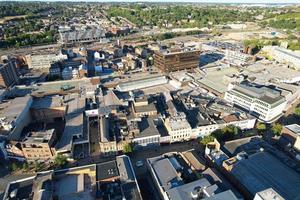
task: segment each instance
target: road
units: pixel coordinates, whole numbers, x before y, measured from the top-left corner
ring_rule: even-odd
[[[159,193],[155,187],[152,179],[150,174],[147,169],[146,164],[146,159],[149,158],[159,156],[165,153],[170,152],[181,152],[193,149],[200,151],[200,145],[197,144],[197,141],[188,141],[190,142],[178,143],[165,146],[158,146],[157,148],[153,149],[148,149],[138,150],[136,151],[131,155],[130,156],[133,167],[139,184],[143,198],[145,199],[160,200],[160,196],[158,195]],[[145,164],[141,167],[138,167],[134,164],[138,161],[141,161]]]

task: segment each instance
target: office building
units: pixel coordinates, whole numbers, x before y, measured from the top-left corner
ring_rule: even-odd
[[[133,168],[129,156],[119,156],[114,160],[98,164],[93,164],[70,168],[59,170],[53,170],[40,172],[33,176],[11,182],[7,185],[4,195],[4,200],[27,199],[31,199],[36,200],[41,199],[45,200],[58,199],[83,199],[87,200],[100,199],[109,199],[120,200],[124,199],[129,200],[142,200],[142,198]]]
[[[267,151],[257,151],[259,152],[249,155],[243,152],[234,157],[228,159],[224,161],[222,166],[227,172],[232,180],[243,193],[247,199],[253,199],[256,194],[266,189],[271,188],[277,192],[281,196],[285,199],[296,199],[300,197],[299,191],[300,185],[300,177],[299,173],[295,171],[277,158],[273,155]]]
[[[56,141],[56,134],[54,128],[49,130],[37,132],[32,132],[21,142],[23,154],[27,161],[31,162],[34,161],[40,161],[45,162],[53,160],[56,154],[54,146]]]
[[[300,125],[296,124],[292,124],[284,126],[281,133],[283,138],[287,139],[288,143],[296,150],[300,152]]]
[[[150,117],[143,117],[141,120],[141,121],[136,122],[137,130],[137,132],[135,132],[132,141],[133,145],[134,143],[134,148],[137,149],[145,147],[152,147],[159,146],[159,143],[160,135],[157,128],[155,124],[155,119]],[[130,128],[132,128],[132,127],[135,122],[134,120],[131,124]]]
[[[23,129],[26,126],[31,122],[30,108],[33,102],[32,97],[28,95],[28,96],[14,98],[14,99],[4,101],[4,102],[0,103],[0,107],[2,108],[0,111],[0,130],[1,136],[4,136],[11,140],[19,140]]]
[[[208,179],[204,178],[197,179],[193,171],[187,166],[185,162],[179,154],[173,153],[175,154],[165,154],[161,156],[156,157],[147,159],[147,166],[149,170],[153,180],[155,186],[158,190],[162,199],[165,200],[182,200],[205,199],[215,199],[238,200],[234,193],[230,190],[223,191],[217,184],[208,182]]]
[[[89,42],[98,41],[105,36],[105,32],[102,28],[93,26],[94,27],[88,27],[77,30],[71,30],[63,31],[59,31],[60,42],[64,44],[79,43],[85,43]]]
[[[61,53],[57,54],[49,53],[50,54],[40,55],[26,55],[26,59],[28,66],[29,69],[40,70],[48,70],[51,68],[51,64],[56,62],[58,61],[62,61],[66,59],[67,59],[67,55],[65,55]]]
[[[177,114],[171,117],[166,119],[164,124],[168,133],[169,134],[171,139],[171,143],[174,142],[182,141],[186,141],[191,139],[192,129],[186,118],[186,115],[182,112],[178,112]]]
[[[0,87],[5,88],[7,88],[16,85],[19,81],[19,76],[16,67],[16,60],[14,59],[10,59],[7,63],[1,64],[0,62]]]
[[[186,70],[193,69],[199,67],[200,55],[201,50],[190,48],[186,48],[182,49],[175,49],[155,51],[154,54],[154,66],[164,72],[170,72],[182,70]]]
[[[252,56],[249,55],[241,52],[232,50],[226,49],[225,54],[225,58],[229,64],[238,65],[236,66],[244,65],[252,59]]]
[[[149,77],[141,79],[134,80],[126,82],[123,82],[117,85],[117,90],[121,91],[122,92],[130,91],[135,90],[151,87],[152,87],[168,83],[168,79],[164,76],[151,76],[153,77]]]
[[[300,69],[300,52],[298,51],[293,51],[282,47],[276,46],[266,46],[261,50],[267,52],[271,57],[272,58],[279,62],[287,64],[294,68],[298,70]]]
[[[233,85],[229,84],[229,90],[225,94],[225,100],[231,103],[248,111],[259,119],[266,122],[271,122],[281,116],[283,111],[286,106],[286,98],[281,95],[280,91],[263,86],[257,86],[249,84],[245,84]]]

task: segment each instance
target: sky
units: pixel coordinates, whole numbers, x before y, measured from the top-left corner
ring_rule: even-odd
[[[74,2],[78,1],[83,2],[89,1],[108,2],[197,2],[202,3],[200,2],[213,3],[264,3],[262,4],[271,3],[299,3],[300,5],[300,0],[37,0],[38,1],[70,1]],[[28,0],[17,0],[20,1],[30,1]],[[1,1],[7,1],[5,0],[0,0]]]

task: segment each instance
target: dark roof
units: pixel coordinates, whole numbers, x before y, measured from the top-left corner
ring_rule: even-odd
[[[297,172],[290,168],[285,164],[269,153],[264,151],[251,155],[247,159],[243,159],[237,162],[232,168],[231,173],[253,196],[258,192],[262,191],[266,189],[271,188],[280,194],[283,198],[288,199],[300,199],[299,187],[300,189],[300,176]]]
[[[96,177],[97,181],[101,181],[102,180],[111,178],[119,176],[119,171],[117,166],[117,162],[114,160],[115,161],[111,161],[103,163],[97,164],[96,169]]]

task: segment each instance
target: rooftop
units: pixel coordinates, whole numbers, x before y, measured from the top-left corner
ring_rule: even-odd
[[[159,157],[151,158],[149,160],[155,172],[156,176],[157,176],[162,187],[165,191],[166,191],[174,187],[177,187],[183,184],[183,183],[181,179],[178,175],[176,170],[170,161],[169,158],[165,158],[162,156]]]
[[[96,167],[97,171],[97,175],[96,179],[99,181],[112,178],[119,177],[120,174],[118,169],[117,162],[115,160],[107,162],[98,164],[97,165]]]
[[[35,144],[44,143],[48,143],[50,139],[51,139],[53,135],[55,130],[53,129],[49,129],[49,130],[37,132],[33,132],[28,136],[27,136],[23,142],[24,143],[29,144],[33,144],[37,143]]]
[[[234,87],[233,90],[253,98],[255,98],[272,105],[277,103],[285,101],[285,98],[282,96],[281,95],[280,91],[263,86],[257,86],[249,84],[239,84]]]
[[[285,127],[299,136],[300,136],[300,125],[296,124],[292,124],[285,126]]]
[[[261,152],[254,154],[250,155],[247,159],[243,159],[234,164],[233,168],[231,172],[234,176],[241,184],[245,186],[250,193],[254,196],[258,192],[262,191],[269,188],[272,188],[280,194],[283,198],[288,199],[296,199],[300,197],[299,191],[300,185],[300,175],[280,161],[268,152]]]
[[[47,97],[39,98],[34,99],[33,103],[31,107],[31,108],[35,109],[39,109],[52,108],[59,107],[63,106],[63,97],[61,96],[45,96]]]
[[[139,138],[143,137],[159,135],[158,129],[157,129],[155,124],[154,123],[154,118],[148,117],[143,117],[141,121],[137,123],[139,124],[138,125],[140,132],[139,134],[135,135],[135,138]]]
[[[6,123],[10,123],[13,121],[17,120],[17,119],[20,115],[26,108],[29,109],[28,104],[29,106],[31,105],[32,97],[30,96],[26,96],[22,97],[17,97],[13,99],[9,100],[2,101],[2,103],[0,103],[0,117],[1,121]]]

